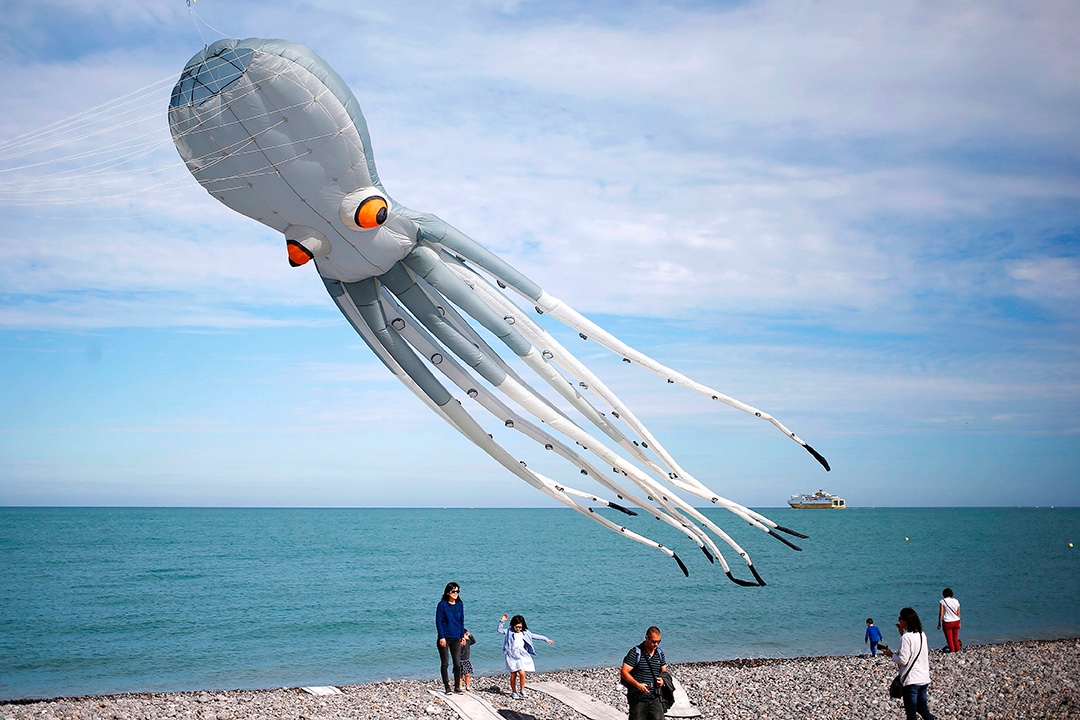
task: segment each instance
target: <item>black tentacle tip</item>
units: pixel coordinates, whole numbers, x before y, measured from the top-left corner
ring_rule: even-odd
[[[809,536],[793,530],[784,526],[778,525],[774,528],[780,531],[802,539],[809,539]]]
[[[616,503],[610,502],[607,504],[612,508],[631,516],[638,516],[636,512]]]
[[[672,552],[672,556],[676,561],[684,574],[687,578],[689,575],[688,569],[678,555]]]
[[[709,551],[708,548],[703,545],[699,547],[708,559],[711,564],[715,562],[714,558]]]
[[[758,586],[765,586],[766,584],[765,582],[758,573],[754,565],[750,564],[749,567],[752,573],[758,582]]]
[[[809,445],[805,444],[804,446],[809,453],[823,466],[826,471],[831,471],[830,465],[826,459]]]
[[[744,587],[755,587],[759,585],[759,583],[743,580],[737,578],[732,575],[730,570],[725,573],[728,578],[733,582],[738,585]]]
[[[789,547],[797,551],[802,551],[802,548],[796,545],[785,538],[779,535],[771,529],[769,531],[769,535],[775,538],[783,543]]]

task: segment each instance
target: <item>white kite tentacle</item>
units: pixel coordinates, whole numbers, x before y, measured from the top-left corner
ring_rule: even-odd
[[[688,569],[676,553],[664,545],[612,521],[578,502],[568,495],[565,487],[545,476],[528,468],[524,462],[517,461],[488,434],[483,429],[459,402],[453,401],[450,405],[448,415],[456,426],[484,451],[507,469],[534,487],[556,500],[605,527],[636,542],[659,550],[676,561],[685,576],[689,575]]]
[[[422,278],[414,275],[409,270],[405,268],[416,284],[436,309],[440,313],[445,317],[447,322],[505,373],[524,385],[529,385],[488,343],[441,293]],[[552,409],[557,409],[555,405],[549,402]],[[538,394],[541,398],[547,400],[544,396]]]
[[[504,319],[514,323],[519,332],[537,348],[545,358],[558,364],[578,380],[579,388],[593,390],[602,386],[598,379],[584,368],[583,364],[566,351],[558,342],[535,323],[525,312],[492,286],[481,276],[455,257],[447,266],[466,282],[490,305],[504,315]],[[597,415],[604,418],[604,423],[596,426],[630,453],[638,460],[647,465],[662,477],[667,477],[670,471],[660,467],[644,451],[640,446],[620,431],[618,427],[608,421],[602,412],[597,411]],[[610,400],[602,393],[597,393],[611,405]],[[565,362],[568,357],[572,362]]]
[[[492,332],[512,350],[538,375],[597,427],[611,424],[577,390],[575,386],[559,374],[536,347],[529,342],[467,283],[451,270],[431,247],[420,245],[402,262],[410,269]],[[544,403],[550,405],[545,398]]]
[[[538,311],[547,313],[581,333],[592,337],[611,351],[621,354],[626,361],[635,362],[664,377],[670,382],[677,383],[737,409],[765,420],[810,452],[826,470],[831,469],[826,459],[771,415],[693,380],[634,349],[587,319],[558,299],[548,294],[538,285],[515,268],[452,226],[433,215],[411,212],[410,216],[420,224],[425,236],[429,237],[464,259],[471,261],[488,272],[501,283],[510,287],[535,304]]]
[[[543,292],[535,302],[540,310],[549,314],[576,330],[593,338],[603,346],[614,352],[621,354],[627,360],[635,362],[670,381],[676,383],[721,402],[731,407],[769,422],[813,455],[826,470],[831,469],[826,459],[773,416],[745,403],[698,382],[634,349],[589,320],[557,298]]]
[[[513,303],[465,264],[460,262],[452,262],[447,265],[459,275],[468,273],[477,280],[472,287],[495,307],[516,320],[519,331],[536,346],[541,347],[551,356],[551,360],[561,365],[611,406],[614,416],[625,421],[642,439],[645,447],[653,450],[668,465],[668,469],[661,467],[632,441],[621,434],[620,445],[634,453],[635,457],[650,467],[653,471],[679,488],[727,509],[760,530],[770,534],[775,528],[802,538],[806,536],[776,523],[764,516],[716,493],[685,471],[673,457],[623,402],[586,366]],[[782,538],[777,538],[795,549],[801,549]]]
[[[399,380],[423,402],[446,422],[453,424],[440,405],[432,399],[379,341],[359,312],[351,298],[345,291],[342,283],[335,281],[324,281],[330,294],[342,313],[357,333],[375,354]]]
[[[529,469],[499,445],[445,389],[433,379],[398,332],[387,321],[373,280],[358,283],[327,285],[339,306],[369,344],[383,347],[380,357],[389,356],[393,361],[390,369],[396,369],[414,382],[405,382],[410,389],[428,398],[427,403],[439,407],[441,417],[508,470],[535,488],[600,524],[637,542],[657,549],[676,560],[686,576],[688,571],[681,559],[669,548],[598,515],[562,491],[555,482]]]
[[[384,286],[381,293],[384,305],[393,311],[393,316],[388,318],[390,327],[426,357],[438,370],[509,427],[516,429],[553,450],[577,466],[587,475],[622,497],[679,530],[696,543],[700,550],[704,548],[703,535],[696,527],[668,516],[609,480],[598,470],[562,443],[512,411],[481,384],[456,360],[409,314],[399,305],[396,297]],[[636,514],[621,505],[552,481],[555,491],[591,498],[604,505],[631,515]],[[650,546],[664,548],[661,544],[605,520],[604,525]],[[675,553],[670,552],[686,573],[685,567]],[[542,475],[531,470],[526,471],[543,480]],[[487,451],[487,442],[476,442]],[[563,497],[555,497],[566,504]],[[704,536],[714,550],[715,546]],[[573,507],[580,512],[581,507]]]
[[[418,247],[402,263],[429,282],[450,301],[454,302],[493,332],[555,389],[574,401],[576,407],[588,416],[603,417],[547,361],[538,350],[500,316],[468,285],[446,266],[430,247]],[[536,391],[506,376],[498,385],[500,391],[535,417],[573,440],[602,459],[651,495],[660,495],[671,492],[660,487],[647,475],[585,431],[539,396]]]
[[[567,436],[629,478],[645,492],[660,497],[673,494],[597,439],[545,403],[539,402],[533,390],[514,381],[508,377],[499,384],[499,390],[538,419]],[[573,395],[598,415],[597,411],[580,396],[567,381],[560,376],[535,347],[530,344],[527,352],[518,350],[520,356],[556,389],[568,387]],[[429,271],[423,276],[440,291],[453,289],[453,285],[433,271]],[[720,532],[720,536],[752,566],[745,552],[725,533]],[[437,257],[432,258],[441,268],[446,268]],[[475,293],[475,283],[473,287],[465,286],[471,293]],[[516,330],[512,330],[508,327],[503,329],[520,336]],[[476,298],[486,303],[482,296],[471,294]],[[450,274],[451,278],[460,281],[456,274]]]
[[[564,487],[547,477],[528,468],[525,463],[516,460],[483,429],[458,401],[453,401],[447,405],[447,414],[454,425],[490,456],[514,474],[535,488],[597,523],[636,542],[659,550],[669,557],[675,559],[685,576],[689,575],[688,569],[676,553],[661,543],[655,541],[614,522],[578,502],[567,494]]]

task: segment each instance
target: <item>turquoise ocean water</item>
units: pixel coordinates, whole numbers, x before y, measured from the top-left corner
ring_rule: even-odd
[[[941,588],[952,586],[963,605],[962,639],[967,643],[1080,636],[1080,509],[852,509],[837,511],[764,510],[773,520],[811,535],[796,553],[716,508],[706,511],[742,543],[769,584],[763,588],[737,588],[691,544],[652,518],[630,518],[627,523],[676,549],[692,573],[686,579],[672,560],[559,509],[245,509],[0,508],[0,699],[134,692],[343,684],[392,678],[435,678],[439,672],[432,613],[448,580],[462,584],[467,627],[479,637],[472,656],[478,674],[501,673],[500,637],[494,632],[500,613],[523,613],[531,628],[557,641],[538,650],[538,670],[615,665],[650,623],[661,627],[669,661],[861,653],[866,616],[874,616],[890,641],[900,606],[915,606],[932,632]],[[750,576],[735,554],[726,553],[737,577]]]

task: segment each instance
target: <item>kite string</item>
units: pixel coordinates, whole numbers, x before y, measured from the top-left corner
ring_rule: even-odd
[[[228,37],[227,35],[208,23],[196,12],[194,6],[197,0],[187,0],[187,4],[189,15],[192,19],[194,25],[205,47],[210,46],[207,42],[200,23],[224,38]]]
[[[0,152],[0,178],[8,177],[0,182],[0,206],[89,202],[136,194],[134,188],[126,193],[112,192],[107,196],[95,195],[93,191],[115,189],[128,175],[114,170],[131,161],[143,158],[171,143],[167,133],[158,138],[159,130],[153,130],[114,142],[48,159],[38,159],[33,156],[81,143],[153,119],[159,115],[164,82],[173,83],[172,76],[64,119],[56,121],[35,133],[28,133],[1,144],[8,152]],[[184,169],[183,163],[172,163],[165,167],[149,171],[152,176],[165,177],[155,188],[175,186],[188,179],[185,172],[169,180],[171,172]],[[51,168],[56,170],[27,177],[27,171]],[[3,167],[1,161],[24,160],[22,164]],[[246,171],[245,175],[257,174],[271,167]],[[278,109],[289,110],[304,103]],[[49,195],[64,195],[51,201]],[[79,166],[63,168],[66,163]],[[232,148],[234,154],[243,148]],[[190,130],[198,131],[198,125]],[[308,138],[312,141],[324,138]]]
[[[132,110],[136,110],[148,106],[150,102],[159,104],[161,90],[175,84],[175,75],[170,75],[128,93],[44,126],[15,137],[0,142],[0,157],[5,158],[18,157],[24,154],[23,150],[42,140],[54,141],[60,134],[70,129],[85,128],[94,122],[120,115],[116,110],[139,102]],[[7,152],[13,148],[19,148],[13,156]]]
[[[0,192],[0,205],[10,207],[21,206],[74,204],[112,200],[181,186],[190,181],[183,161],[144,170],[145,174],[157,178],[154,184],[132,183],[132,174],[121,169],[127,164],[146,158],[170,143],[168,135],[158,136],[158,130],[132,135],[123,140],[45,160],[38,160],[32,156],[72,145],[153,119],[160,110],[162,83],[175,81],[171,76],[110,101],[50,124],[41,130],[17,138],[0,145],[8,149],[7,155],[0,149],[0,161],[22,159],[22,164],[0,168]],[[192,159],[205,169],[227,158],[281,149],[286,143],[258,146],[257,139],[281,126],[281,119],[211,156]],[[232,175],[217,178],[213,184],[218,192],[234,189],[230,184],[245,185],[253,178],[278,171],[273,161],[249,165]],[[177,135],[181,137],[202,131],[205,122],[220,116],[224,108],[215,108],[208,113],[191,118],[195,121]],[[307,100],[284,106],[268,109],[256,118],[268,117],[306,106]],[[334,133],[305,138],[307,146],[329,139]],[[289,157],[277,160],[278,164],[288,164],[308,153],[306,149]],[[293,69],[279,73],[279,77],[301,84]],[[51,166],[59,170],[27,177],[27,171],[47,169]],[[135,115],[153,107],[151,115]],[[222,123],[226,127],[239,120]],[[65,163],[79,166],[64,168]]]

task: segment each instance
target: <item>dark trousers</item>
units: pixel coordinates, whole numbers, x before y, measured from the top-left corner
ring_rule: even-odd
[[[629,709],[628,720],[664,720],[665,715],[662,700],[658,697],[652,697],[654,698],[641,700],[628,699]]]
[[[450,686],[448,676],[448,668],[451,658],[453,663],[454,689],[460,689],[461,671],[461,658],[460,660],[461,647],[460,638],[446,638],[446,647],[438,646],[441,662],[440,670],[445,689],[449,690]]]

